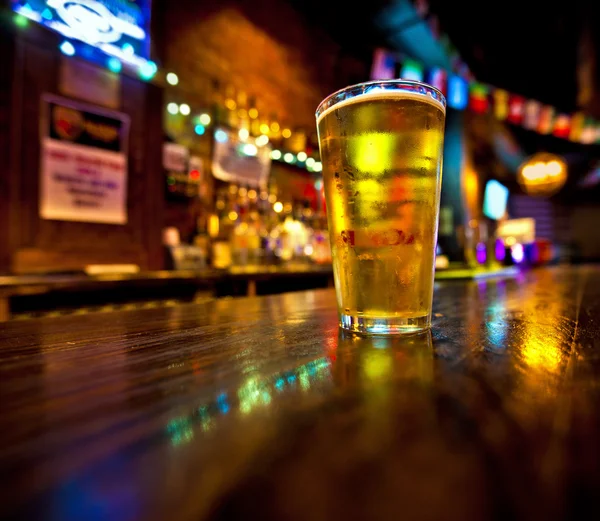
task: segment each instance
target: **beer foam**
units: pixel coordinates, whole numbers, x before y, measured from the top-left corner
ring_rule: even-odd
[[[439,109],[445,115],[446,110],[442,102],[426,94],[417,92],[387,89],[379,89],[375,87],[368,92],[355,95],[350,98],[340,101],[329,107],[320,114],[317,119],[317,126],[327,114],[333,111],[352,104],[360,102],[369,101],[393,99],[399,100],[410,99],[427,103]]]

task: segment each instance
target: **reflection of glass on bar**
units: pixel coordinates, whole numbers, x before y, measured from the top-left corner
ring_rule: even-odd
[[[334,382],[337,387],[353,387],[374,384],[397,384],[397,389],[403,388],[411,392],[411,401],[415,398],[414,392],[416,388],[430,389],[433,382],[433,349],[432,332],[428,330],[412,335],[394,335],[366,337],[341,329],[339,330],[336,357],[331,370]]]
[[[419,82],[386,81],[367,83],[347,88],[331,95],[322,102],[317,111],[317,123],[323,168],[328,218],[341,327],[358,332],[387,334],[419,331],[430,326],[435,253],[440,195],[444,123],[445,119],[445,99],[439,91]]]

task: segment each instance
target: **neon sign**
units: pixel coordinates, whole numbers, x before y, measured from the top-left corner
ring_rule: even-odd
[[[150,0],[12,0],[12,7],[14,11],[71,39],[78,40],[98,48],[107,54],[141,68],[148,63],[149,46]]]

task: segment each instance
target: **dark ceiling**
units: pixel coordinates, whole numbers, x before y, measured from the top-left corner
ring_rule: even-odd
[[[571,0],[559,3],[527,0],[509,0],[484,2],[480,0],[429,0],[429,13],[438,16],[441,31],[446,34],[478,80],[552,105],[563,111],[570,112],[576,110],[577,90],[576,70],[578,47],[586,24],[598,55],[600,46],[600,0]],[[382,13],[392,13],[403,0],[366,0],[353,6],[346,0],[292,0],[295,6],[307,15],[311,22],[320,25],[349,51],[368,56],[377,45],[395,46],[394,35],[382,28]],[[600,67],[596,67],[596,78],[600,72]]]
[[[570,0],[566,2],[543,2],[527,0],[505,0],[501,2],[483,2],[475,0],[429,0],[430,10],[439,17],[441,27],[448,35],[475,76],[479,80],[555,106],[560,110],[569,112],[576,110],[577,90],[577,59],[579,46],[586,30],[596,50],[600,47],[600,3],[596,0]]]
[[[600,0],[571,0],[559,3],[524,0],[483,1],[479,0],[428,0],[429,10],[426,16],[435,15],[439,21],[440,32],[446,34],[477,80],[556,107],[559,111],[569,113],[577,110],[578,86],[577,66],[583,38],[586,34],[589,38],[589,60],[593,65],[592,76],[595,80],[595,103],[591,104],[591,115],[600,121],[600,67],[597,62],[600,55]],[[351,7],[347,0],[291,0],[312,22],[320,25],[347,50],[370,61],[374,47],[383,46],[401,51],[407,51],[397,47],[398,37],[397,28],[391,20],[398,11],[399,4],[409,0],[364,0],[358,8]],[[526,155],[542,150],[552,150],[565,156],[573,166],[573,182],[584,176],[600,157],[599,146],[582,145],[540,134],[507,124],[505,128]],[[407,23],[401,22],[399,27],[405,27]]]

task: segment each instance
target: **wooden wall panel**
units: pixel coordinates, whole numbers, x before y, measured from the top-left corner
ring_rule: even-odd
[[[228,85],[255,98],[261,117],[275,117],[281,124],[306,129],[309,133],[315,130],[315,109],[324,96],[352,82],[368,80],[368,64],[350,56],[312,21],[301,14],[288,2],[277,0],[208,0],[201,2],[190,0],[181,0],[169,4],[164,13],[165,61],[167,67],[180,75],[179,91],[191,105],[203,106],[215,80],[223,92]]]
[[[11,237],[10,215],[11,207],[11,194],[13,187],[11,182],[12,178],[10,174],[11,168],[11,157],[10,153],[11,147],[11,135],[12,97],[13,93],[12,84],[12,78],[14,62],[14,42],[8,33],[0,31],[0,76],[0,273],[6,270],[10,263],[11,247],[10,249]]]
[[[46,93],[58,94],[58,78],[61,60],[67,59],[59,53],[56,45],[43,45],[17,37],[14,54],[16,64],[12,79],[16,89],[20,91],[19,103],[14,107],[10,127],[18,129],[11,138],[12,161],[15,166],[5,181],[17,185],[7,204],[15,209],[10,227],[13,237],[12,243],[4,254],[4,266],[9,262],[11,271],[17,273],[80,270],[87,264],[120,263],[134,263],[145,269],[162,269],[161,233],[164,198],[161,181],[162,103],[162,89],[130,77],[121,76],[121,110],[131,118],[129,141],[129,169],[127,193],[128,223],[123,225],[72,222],[40,219],[38,211],[40,151],[39,127],[42,95]]]

